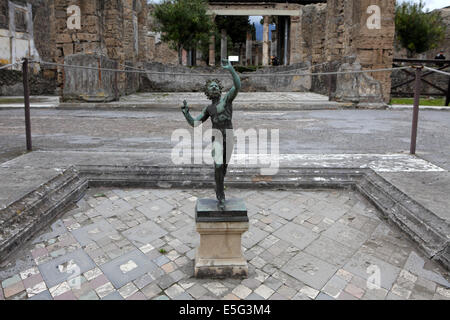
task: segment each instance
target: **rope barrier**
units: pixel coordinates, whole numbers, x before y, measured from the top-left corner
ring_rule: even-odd
[[[450,73],[439,70],[432,68],[424,66],[424,70],[425,69],[438,73],[445,75],[450,76]]]
[[[0,67],[0,70],[13,66],[17,65],[19,63],[15,62],[17,63],[9,64],[5,65]]]
[[[153,72],[151,71],[146,71],[145,69],[139,68],[134,67],[122,64],[119,63],[119,67],[120,66],[134,70],[141,71],[146,73]],[[277,74],[282,74],[288,72],[290,72],[298,70],[307,70],[310,68],[308,67],[304,67],[306,68],[291,69],[293,70],[283,71],[277,72]],[[323,63],[311,66],[311,68],[317,66],[328,63],[328,62],[324,63]],[[238,73],[241,75],[245,75],[246,74]],[[166,73],[161,73],[164,74],[168,74]],[[183,74],[185,73],[181,73],[179,74]],[[196,75],[195,73],[194,75]]]
[[[219,76],[228,77],[228,74],[213,74],[191,73],[182,73],[160,72],[147,70],[121,64],[118,65],[131,69],[131,70],[103,68],[85,66],[73,65],[62,64],[50,62],[42,61],[30,61],[30,63],[35,63],[47,65],[51,65],[72,68],[85,69],[89,70],[117,72],[134,73],[152,74],[171,75],[177,75],[200,76]],[[301,74],[284,74],[282,71],[277,73],[256,75],[245,74],[241,73],[238,74],[244,77],[253,76],[266,76],[279,75],[277,74],[289,76],[296,75],[303,75]],[[296,69],[283,72],[291,72],[297,70],[306,70],[309,68],[303,68],[299,69]]]
[[[161,72],[146,70],[139,69],[128,66],[124,67],[136,69],[137,70],[126,70],[103,68],[84,66],[70,65],[50,62],[42,61],[32,61],[33,63],[37,63],[47,65],[51,65],[58,66],[66,68],[72,68],[92,70],[100,71],[120,72],[131,73],[137,73],[151,75],[151,74],[158,75],[188,76],[223,77],[229,77],[229,74],[209,74],[197,73],[165,72]],[[365,73],[380,72],[393,71],[405,69],[410,68],[408,65],[403,67],[391,68],[386,68],[370,70],[344,71],[329,72],[315,73],[276,73],[256,74],[252,74],[238,73],[242,77],[262,77],[285,76],[312,76],[327,75],[350,74]],[[291,70],[286,72],[293,72]]]

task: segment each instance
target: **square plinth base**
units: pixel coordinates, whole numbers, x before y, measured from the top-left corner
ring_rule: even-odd
[[[244,201],[241,199],[227,199],[225,202],[225,207],[222,211],[218,206],[218,201],[214,199],[198,199],[195,209],[195,221],[198,222],[248,222],[248,216],[246,207]]]
[[[248,265],[246,259],[203,259],[196,256],[195,260],[194,275],[197,278],[214,278],[218,279],[231,278],[248,278]]]
[[[208,199],[199,199],[196,208],[196,229],[200,236],[200,244],[196,252],[194,271],[195,277],[202,278],[225,278],[229,277],[238,278],[246,278],[248,275],[248,266],[242,252],[242,246],[241,242],[242,234],[248,230],[249,226],[247,212],[244,202],[238,198],[232,203],[239,205],[231,207],[232,212],[226,212],[227,206],[221,216],[212,200]],[[211,211],[208,211],[205,203],[210,205]]]

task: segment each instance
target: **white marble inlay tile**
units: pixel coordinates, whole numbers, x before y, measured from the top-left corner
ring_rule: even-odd
[[[132,260],[129,260],[127,263],[120,265],[120,269],[124,274],[129,272],[138,267],[136,263]]]

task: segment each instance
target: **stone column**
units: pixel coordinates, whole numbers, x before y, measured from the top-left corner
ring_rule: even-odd
[[[275,56],[279,58],[278,56],[277,49],[277,31],[273,30],[271,35],[272,35],[271,39],[270,54],[271,56]]]
[[[206,65],[204,60],[203,57],[202,51],[198,48],[196,50],[196,65],[199,66],[204,66]]]
[[[284,55],[283,59],[284,61],[284,65],[288,65],[289,55],[289,19],[288,17],[284,17]]]
[[[213,33],[210,38],[209,45],[209,66],[215,66],[215,36]],[[210,18],[212,23],[215,24],[215,15],[212,15]]]
[[[269,22],[270,16],[264,16],[263,31],[263,53],[262,62],[263,66],[265,66],[269,65]]]
[[[247,65],[251,65],[252,63],[252,35],[250,31],[247,31],[246,48],[246,59],[245,64]]]
[[[227,51],[227,34],[225,29],[222,29],[221,32],[221,61],[222,59],[226,59],[228,58]]]
[[[183,66],[187,66],[188,64],[188,53],[186,49],[185,51],[184,47],[181,52],[182,52],[182,64]]]
[[[259,47],[257,43],[255,46],[255,57],[254,62],[255,66],[258,66],[260,61],[259,60]]]
[[[215,66],[215,37],[213,34],[210,39],[209,48],[209,65],[211,66]]]

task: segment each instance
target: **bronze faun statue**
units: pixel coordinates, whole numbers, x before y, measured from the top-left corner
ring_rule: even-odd
[[[232,120],[232,102],[236,97],[241,87],[240,79],[238,75],[231,64],[227,59],[222,59],[222,67],[230,72],[232,76],[234,85],[224,97],[222,97],[222,85],[218,79],[207,80],[205,87],[205,94],[212,103],[208,106],[204,108],[199,116],[194,118],[190,115],[189,108],[185,99],[183,103],[182,111],[188,123],[193,127],[197,126],[204,122],[211,116],[213,130],[212,141],[212,156],[214,160],[215,170],[215,181],[216,185],[215,189],[219,207],[222,211],[225,207],[224,178],[227,171],[227,167],[233,150],[234,142]]]

